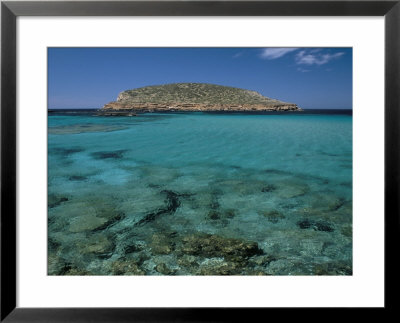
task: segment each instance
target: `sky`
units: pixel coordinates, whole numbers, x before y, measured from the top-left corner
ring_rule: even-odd
[[[207,83],[236,87],[256,91],[268,97],[295,104],[304,109],[352,109],[352,48],[346,48],[185,48],[181,48],[48,48],[48,109],[58,109],[101,108],[104,104],[116,100],[119,92],[144,86],[186,82]]]

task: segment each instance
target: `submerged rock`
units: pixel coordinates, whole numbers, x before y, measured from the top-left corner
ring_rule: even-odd
[[[132,260],[118,260],[114,262],[113,262],[111,266],[111,270],[113,275],[145,275],[145,271],[142,270],[139,266],[136,261]]]
[[[351,238],[352,236],[353,231],[352,229],[352,225],[347,225],[343,227],[342,227],[340,231],[341,231],[342,235],[343,235],[348,238]]]
[[[84,151],[84,149],[79,147],[63,148],[58,147],[54,148],[51,148],[50,146],[48,153],[50,154],[59,155],[63,157],[68,157],[72,154],[78,153]]]
[[[74,232],[81,232],[94,229],[106,221],[106,219],[98,218],[96,212],[95,208],[89,203],[81,202],[76,202],[74,200],[70,201],[66,201],[62,203],[56,207],[49,209],[49,224],[53,224],[52,229],[57,231]]]
[[[222,257],[243,261],[252,256],[263,253],[258,247],[258,243],[252,242],[239,239],[230,238],[226,238],[216,235],[201,233],[196,233],[183,237],[181,249],[182,253],[191,255],[195,255],[203,257]]]
[[[69,223],[68,231],[75,233],[87,231],[101,231],[122,219],[124,213],[120,211],[111,203],[107,203],[107,200],[103,200],[89,197],[83,201],[83,197],[79,197],[79,200],[66,203],[56,209],[57,211],[58,220],[61,218],[67,219]]]
[[[91,272],[84,269],[73,267],[72,267],[64,273],[64,275],[75,276],[85,276],[94,275]]]
[[[243,267],[240,263],[229,261],[225,261],[218,259],[212,259],[201,265],[203,266],[199,268],[198,274],[201,275],[238,275],[242,272],[243,268]]]
[[[223,210],[211,210],[207,213],[206,218],[207,219],[213,220],[217,220],[231,218],[235,217],[235,210],[233,209],[225,209]]]
[[[167,205],[166,208],[166,212],[171,213],[175,212],[178,207],[179,207],[181,203],[179,199],[180,194],[178,194],[172,191],[168,190],[164,190],[160,192],[166,194],[166,200],[165,200]]]
[[[175,270],[170,269],[165,263],[161,263],[157,265],[156,264],[155,270],[160,273],[164,275],[171,275],[175,274]]]
[[[187,267],[192,269],[191,272],[193,272],[199,268],[198,257],[191,255],[183,255],[179,257],[177,261],[178,265],[182,267]]]
[[[222,211],[223,215],[223,217],[228,218],[232,218],[236,216],[236,211],[233,209],[226,209]]]
[[[308,185],[300,182],[295,181],[291,181],[287,180],[289,181],[283,181],[279,183],[275,184],[277,185],[276,193],[278,197],[287,199],[302,196],[308,193],[309,189]]]
[[[336,211],[343,207],[346,203],[346,200],[334,194],[335,193],[323,192],[325,193],[320,193],[312,195],[311,206],[313,209],[331,211]]]
[[[278,211],[274,210],[270,210],[266,211],[261,211],[260,214],[268,219],[268,221],[275,224],[279,222],[281,220],[285,218],[285,216]]]
[[[130,243],[123,245],[123,252],[124,254],[128,254],[142,251],[143,249],[144,251],[145,245],[142,243]]]
[[[208,212],[206,216],[206,219],[217,220],[221,218],[221,214],[217,211],[216,210],[212,210]]]
[[[143,218],[136,223],[135,222],[135,226],[139,226],[147,223],[152,222],[162,215],[167,214],[173,214],[180,205],[181,203],[179,199],[180,194],[178,194],[172,191],[168,190],[164,190],[160,192],[166,195],[166,199],[165,200],[166,206],[160,209],[158,209],[150,213],[149,213]]]
[[[61,203],[69,201],[69,198],[67,197],[54,194],[49,194],[48,197],[48,206],[49,208],[53,208],[61,204]]]
[[[310,266],[309,262],[304,262],[293,259],[277,259],[276,261],[272,261],[269,265],[265,267],[265,274],[268,275],[313,275],[312,268],[309,268]]]
[[[71,181],[84,181],[88,179],[86,176],[78,175],[72,175],[71,177],[70,175],[68,179]]]
[[[104,234],[99,233],[97,234],[92,234],[84,240],[76,242],[76,245],[79,250],[79,253],[84,254],[90,254],[103,255],[103,256],[112,252],[115,246],[112,240]]]
[[[74,275],[78,276],[91,275],[93,274],[88,270],[77,267],[76,265],[66,261],[60,257],[54,254],[49,254],[48,261],[48,275],[57,275],[55,276],[62,275]]]
[[[351,263],[342,261],[337,261],[339,262],[329,262],[315,265],[314,268],[315,275],[352,275],[352,267]]]
[[[142,165],[138,168],[143,176],[150,182],[153,187],[161,187],[169,184],[178,178],[179,178],[180,174],[178,170],[174,168],[172,168],[150,165]]]
[[[271,184],[269,184],[267,185],[263,187],[262,186],[261,192],[272,192],[276,190],[276,186]]]
[[[297,225],[302,229],[308,229],[312,227],[313,227],[314,221],[312,221],[305,219],[307,220],[304,220],[297,222]]]
[[[170,254],[174,249],[175,245],[174,241],[170,237],[165,234],[159,233],[157,233],[152,236],[151,244],[150,245],[152,253],[160,255],[165,254]]]
[[[69,231],[74,233],[86,231],[90,231],[103,227],[103,225],[107,223],[107,218],[101,217],[96,216],[96,215],[95,211],[91,211],[85,210],[89,213],[73,218],[70,222]]]
[[[314,239],[303,239],[300,243],[301,250],[300,253],[306,256],[313,255],[313,256],[320,255],[322,252],[324,248],[324,243],[325,242]]]
[[[333,232],[334,230],[333,226],[329,223],[322,221],[314,221],[312,220],[307,219],[297,222],[297,225],[302,229],[307,229],[311,228],[317,231]]]
[[[262,267],[268,265],[270,262],[278,260],[273,256],[271,255],[261,255],[259,256],[255,256],[251,258],[250,257],[249,263],[254,265],[255,266],[260,266]]]
[[[91,153],[91,156],[96,159],[122,159],[124,155],[124,153],[128,150],[117,150],[115,151],[103,151]]]
[[[64,270],[66,264],[65,263],[60,257],[52,253],[50,253],[49,252],[47,265],[48,265],[47,269],[48,271],[48,275],[60,275]]]

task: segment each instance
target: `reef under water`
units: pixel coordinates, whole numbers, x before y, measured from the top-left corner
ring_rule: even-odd
[[[150,114],[137,117],[95,117],[88,115],[49,115],[49,127],[65,131],[49,131],[48,146],[48,275],[352,275],[352,117],[347,115],[331,115],[326,113],[306,115],[220,115],[188,113],[184,114]],[[91,123],[87,128],[78,126]]]

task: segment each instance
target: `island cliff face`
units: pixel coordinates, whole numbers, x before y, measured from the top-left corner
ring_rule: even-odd
[[[126,114],[138,112],[156,112],[179,111],[202,111],[206,112],[219,111],[229,111],[233,112],[248,111],[302,111],[296,104],[283,102],[275,99],[271,99],[263,96],[257,92],[243,89],[203,83],[176,83],[156,86],[151,86],[125,91],[120,93],[116,101],[105,104],[103,108],[98,111],[105,115],[113,115]]]

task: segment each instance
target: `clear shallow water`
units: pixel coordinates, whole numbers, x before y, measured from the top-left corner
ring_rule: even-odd
[[[49,261],[49,274],[56,275],[226,275],[348,275],[352,272],[352,115],[330,114],[282,114],[260,115],[232,114],[147,114],[136,117],[96,117],[89,114],[56,114],[49,114],[48,159],[48,181],[49,203],[48,215]]]

